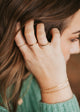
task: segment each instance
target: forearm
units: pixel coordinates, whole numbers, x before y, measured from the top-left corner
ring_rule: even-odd
[[[72,98],[73,97],[73,93],[69,84],[67,87],[58,91],[51,93],[45,93],[45,94],[41,92],[42,102],[48,103],[49,104],[57,103],[66,101]]]

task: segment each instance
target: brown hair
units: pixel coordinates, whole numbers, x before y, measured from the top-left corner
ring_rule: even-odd
[[[9,102],[12,102],[13,107],[13,111],[15,112],[17,107],[17,101],[20,93],[21,87],[23,81],[26,77],[26,74],[28,71],[24,64],[24,60],[21,53],[14,40],[14,38],[16,34],[15,27],[16,29],[16,23],[19,22],[21,23],[21,30],[24,37],[24,28],[26,21],[28,21],[30,19],[34,19],[35,21],[34,25],[35,31],[35,36],[36,34],[36,24],[40,23],[38,22],[42,22],[45,24],[45,28],[47,36],[48,41],[51,41],[51,36],[49,33],[52,27],[57,27],[61,32],[65,27],[65,25],[64,24],[66,19],[75,13],[80,7],[80,0],[41,0],[0,0],[0,93],[4,102],[5,105],[6,103],[8,107],[9,106]],[[7,90],[10,85],[14,85],[15,88],[12,90],[14,91],[12,95],[8,99],[7,94]]]

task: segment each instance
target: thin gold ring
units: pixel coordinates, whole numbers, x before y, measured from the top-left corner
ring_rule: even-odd
[[[33,45],[38,44],[37,42],[35,43],[30,45],[28,44],[30,46],[35,46]],[[43,45],[39,44],[41,46],[45,46],[49,44],[49,42],[46,43],[48,44]],[[23,44],[17,47],[21,47],[27,44]]]
[[[21,47],[27,44],[23,44],[17,47]]]
[[[38,44],[41,46],[45,46],[49,45],[49,42],[48,42],[44,45],[42,45]]]
[[[38,44],[41,46],[45,46],[49,44],[49,42],[48,42],[44,45]],[[27,45],[32,46],[39,43],[37,43],[37,41],[36,43],[29,45],[29,44]]]
[[[27,45],[32,46],[36,44],[37,44],[37,40],[36,43],[29,45],[29,44]]]

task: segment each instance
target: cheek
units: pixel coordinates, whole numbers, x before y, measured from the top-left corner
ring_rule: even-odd
[[[76,54],[80,52],[80,50],[79,41],[76,41],[72,44],[70,52],[72,54]]]
[[[69,60],[70,56],[70,46],[66,40],[61,39],[61,46],[62,52],[64,56],[66,62]]]

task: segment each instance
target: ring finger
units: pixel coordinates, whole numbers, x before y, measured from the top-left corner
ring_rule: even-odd
[[[46,37],[45,28],[43,23],[39,23],[37,26],[37,35],[38,43],[41,45],[45,45],[49,42],[48,41]]]

